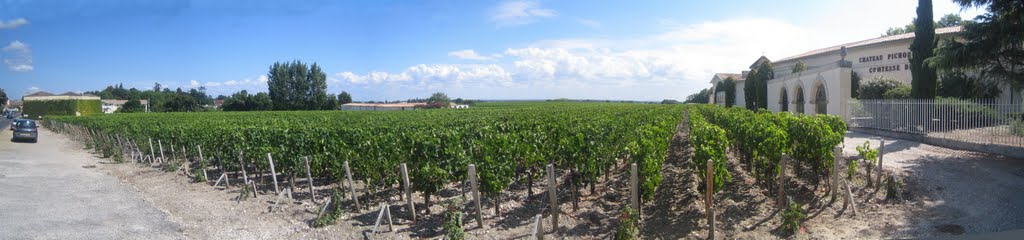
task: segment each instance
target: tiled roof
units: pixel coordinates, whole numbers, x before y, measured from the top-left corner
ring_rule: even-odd
[[[797,55],[778,60],[777,63],[808,57],[821,54],[831,53],[840,50],[841,47],[846,46],[847,49],[872,45],[890,42],[899,40],[914,39],[914,33],[904,33],[906,34],[893,35],[858,41],[814,50]],[[941,28],[935,29],[936,35],[943,35],[961,32],[963,27],[959,26],[951,27]]]
[[[40,91],[24,96],[27,97],[33,97],[50,96],[55,96],[54,94],[42,91]]]
[[[716,73],[715,75],[724,80],[730,77],[737,81],[744,80],[742,74],[732,73]]]

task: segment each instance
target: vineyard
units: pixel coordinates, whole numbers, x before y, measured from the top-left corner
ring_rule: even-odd
[[[273,157],[276,173],[291,179],[305,175],[303,157],[308,156],[313,177],[340,181],[345,178],[343,163],[349,161],[353,177],[362,181],[375,191],[381,191],[400,184],[399,164],[407,163],[413,189],[427,198],[449,184],[467,181],[467,165],[476,164],[482,192],[497,199],[513,180],[531,183],[543,176],[544,166],[551,164],[571,172],[569,180],[577,186],[592,185],[616,163],[625,159],[639,166],[643,198],[650,199],[660,180],[659,174],[669,140],[682,116],[683,105],[545,103],[506,104],[473,109],[383,112],[316,111],[308,112],[188,113],[156,113],[53,118],[48,124],[58,128],[62,125],[82,127],[93,134],[120,141],[136,143],[146,154],[150,148],[181,155],[198,156],[200,145],[206,158],[191,167],[223,167],[224,171],[233,172],[245,167],[249,173],[270,173],[267,154]]]
[[[674,105],[595,103],[486,103],[472,109],[427,110],[384,112],[362,111],[327,111],[121,114],[84,117],[57,117],[45,122],[48,128],[61,132],[85,134],[93,147],[107,149],[103,155],[124,158],[113,145],[127,145],[150,157],[192,156],[192,160],[163,163],[161,168],[176,169],[179,164],[196,171],[194,181],[212,181],[197,171],[216,170],[220,173],[246,172],[259,178],[272,175],[295,186],[297,179],[305,178],[308,163],[309,175],[321,182],[341,184],[350,176],[365,186],[366,193],[358,202],[386,202],[379,193],[388,195],[403,187],[401,165],[406,165],[412,190],[422,195],[429,214],[432,197],[454,185],[466,186],[470,165],[475,165],[480,191],[494,202],[494,213],[499,216],[498,205],[512,183],[527,185],[528,194],[532,196],[535,182],[546,182],[546,166],[550,165],[566,174],[557,176],[574,191],[573,200],[578,201],[581,189],[589,188],[592,195],[596,184],[609,181],[609,174],[620,176],[623,164],[636,163],[638,198],[642,204],[650,204],[662,180],[663,164],[668,155],[670,141],[683,117],[688,117],[692,167],[695,175],[704,176],[707,160],[712,160],[714,191],[718,192],[733,184],[729,153],[738,153],[747,170],[765,191],[774,191],[782,159],[790,155],[800,173],[796,177],[815,183],[828,178],[834,157],[832,149],[842,141],[846,125],[836,116],[806,116],[703,105]]]

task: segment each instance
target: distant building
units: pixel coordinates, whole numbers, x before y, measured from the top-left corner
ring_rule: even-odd
[[[410,110],[413,110],[417,108],[427,106],[422,103],[348,103],[342,105],[341,108],[343,110],[358,110],[381,111]]]
[[[736,85],[735,90],[734,106],[741,107],[745,107],[745,99],[743,87],[745,83],[745,79],[749,71],[743,71],[743,74],[729,73],[716,73],[710,82],[712,85],[711,89],[713,94],[709,95],[709,103],[712,103],[724,106],[726,103],[725,91],[716,89],[718,83],[732,77],[735,81]]]
[[[24,96],[21,101],[34,101],[57,100],[100,100],[100,97],[92,95],[86,94],[81,94],[72,92],[68,92],[58,95],[46,92],[40,91]]]
[[[103,112],[108,114],[116,112],[119,109],[126,103],[130,100],[120,100],[108,99],[106,100],[102,100],[102,106]],[[148,100],[139,100],[140,104],[144,106],[145,112],[149,112],[149,105]]]
[[[43,116],[56,115],[83,115],[100,114],[102,106],[100,97],[92,95],[69,92],[57,95],[46,92],[40,91],[22,97],[23,110],[26,115],[32,118],[39,118]],[[54,101],[62,101],[64,100],[71,100],[75,101],[86,100],[95,100],[95,102],[88,103],[84,105],[76,104],[69,108],[53,108],[49,102]]]
[[[465,109],[469,108],[469,105],[461,104],[457,104],[453,105],[449,108],[460,109]]]

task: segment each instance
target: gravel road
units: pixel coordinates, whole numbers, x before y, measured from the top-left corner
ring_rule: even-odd
[[[72,145],[66,137],[41,129],[38,143],[11,142],[11,133],[8,129],[11,120],[0,120],[0,127],[4,128],[0,134],[0,239],[181,239],[180,226],[167,220],[166,214],[155,208],[118,182],[116,178],[93,169],[95,162],[86,151],[79,150],[77,145]]]
[[[923,209],[906,217],[909,224],[895,227],[888,235],[892,237],[923,237],[996,232],[1024,229],[1024,180],[1024,160],[982,153],[949,149],[911,141],[888,138],[852,132],[847,132],[845,142],[844,156],[853,156],[857,154],[855,145],[869,141],[873,148],[878,148],[880,139],[886,142],[884,159],[885,169],[900,173],[909,181],[908,188],[912,196],[922,205]]]

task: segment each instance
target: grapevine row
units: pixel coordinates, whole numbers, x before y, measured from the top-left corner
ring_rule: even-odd
[[[343,163],[349,160],[355,178],[363,181],[376,191],[399,184],[398,164],[407,163],[414,189],[429,197],[449,184],[466,181],[468,164],[476,164],[483,192],[495,195],[506,189],[518,175],[531,182],[542,175],[543,167],[549,163],[571,171],[570,179],[575,186],[592,185],[621,159],[638,164],[640,171],[641,197],[650,200],[661,178],[660,170],[667,153],[668,143],[682,117],[683,105],[547,103],[543,104],[525,104],[503,107],[454,110],[430,110],[383,112],[316,111],[296,112],[155,113],[53,118],[51,123],[65,123],[134,141],[144,149],[150,148],[148,139],[160,140],[165,147],[172,145],[178,150],[185,146],[188,156],[198,156],[198,144],[207,158],[216,159],[230,172],[244,167],[251,172],[270,172],[266,154],[272,154],[277,172],[286,177],[304,176],[304,156],[309,156],[313,176],[340,181],[345,178]]]

